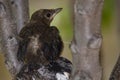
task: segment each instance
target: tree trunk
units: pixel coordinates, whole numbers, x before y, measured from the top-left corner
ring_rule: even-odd
[[[103,2],[103,0],[76,0],[74,4],[74,12],[75,16],[74,27],[74,37],[71,45],[71,49],[73,53],[73,69],[74,67],[73,73],[72,80],[101,80],[102,76],[102,71],[99,59],[99,53],[101,46],[102,41],[101,30],[101,17]]]
[[[27,24],[25,23],[28,23],[29,19],[29,4],[28,0],[9,0],[11,1],[12,9],[13,14],[16,21],[17,27],[17,32],[19,33],[22,27],[23,27]]]
[[[28,0],[24,1],[19,0],[0,0],[0,33],[1,33],[0,35],[2,35],[1,37],[2,49],[1,49],[4,54],[5,59],[5,63],[8,69],[12,75],[14,79],[14,76],[19,72],[20,68],[24,65],[18,61],[16,55],[17,51],[18,43],[16,38],[18,33],[17,32],[17,28],[18,28],[18,31],[20,31],[20,30],[23,26],[25,22],[26,23],[28,19],[29,18],[24,16],[27,15],[28,15],[28,8],[26,4],[28,4]],[[15,5],[16,8],[13,11],[12,7],[13,9],[12,5]],[[22,4],[17,2],[20,1],[23,3],[23,2],[25,3],[21,5]],[[23,6],[20,8],[20,12],[19,9],[20,5]],[[16,3],[13,2],[16,1]],[[21,27],[21,28],[19,28],[17,27]],[[16,14],[15,12],[16,10]],[[16,15],[16,19],[15,17]],[[17,20],[17,24],[16,22]],[[24,11],[25,10],[27,11]],[[22,25],[19,25],[20,24]]]

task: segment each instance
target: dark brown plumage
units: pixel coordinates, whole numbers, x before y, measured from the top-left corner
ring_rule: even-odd
[[[62,51],[63,47],[63,43],[59,34],[59,30],[54,26],[50,26],[51,21],[52,21],[56,14],[60,12],[62,9],[63,8],[59,8],[55,9],[41,9],[37,11],[34,13],[33,14],[29,23],[20,31],[19,36],[22,40],[20,40],[19,45],[17,56],[19,61],[22,61],[29,64],[29,63],[33,64],[31,63],[42,64],[48,64],[50,62],[54,62],[60,55]]]

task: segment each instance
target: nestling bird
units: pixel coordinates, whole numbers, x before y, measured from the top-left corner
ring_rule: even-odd
[[[29,23],[24,27],[22,29],[19,34],[19,36],[21,39],[19,42],[19,44],[17,56],[18,60],[24,62],[28,64],[32,64],[32,63],[45,65],[55,61],[60,55],[62,51],[63,47],[63,43],[61,37],[59,33],[59,30],[54,26],[50,26],[50,24],[54,18],[56,14],[60,12],[62,9],[63,8],[59,8],[55,9],[41,9],[37,11],[34,13],[33,14]]]

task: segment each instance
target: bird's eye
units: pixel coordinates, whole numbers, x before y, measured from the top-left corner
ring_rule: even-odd
[[[51,15],[52,14],[48,13],[47,12],[46,17],[50,18],[48,17],[51,17]]]

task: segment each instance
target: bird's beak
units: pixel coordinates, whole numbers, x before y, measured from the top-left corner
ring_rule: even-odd
[[[57,14],[64,8],[56,8],[58,9],[54,9],[53,16],[52,14],[51,19],[53,19],[56,15]]]
[[[55,14],[59,13],[63,8],[58,8],[56,9],[55,10]]]

